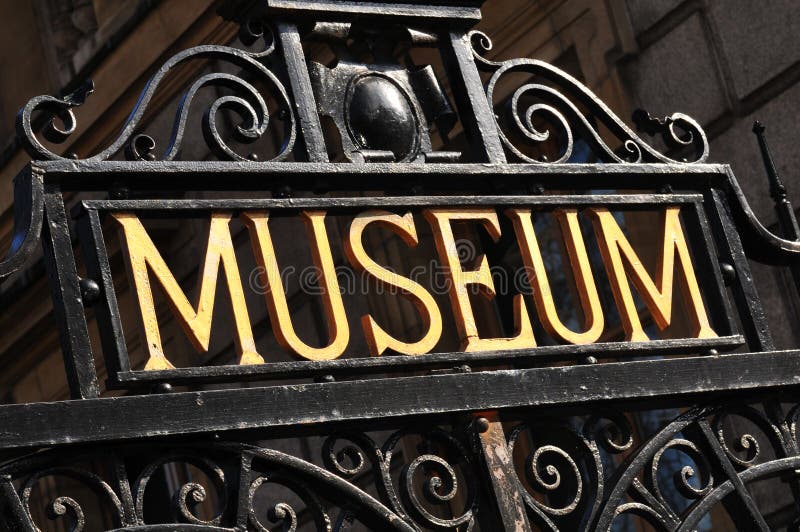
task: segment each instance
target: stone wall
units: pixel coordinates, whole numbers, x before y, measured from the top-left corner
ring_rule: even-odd
[[[731,165],[755,211],[766,226],[773,226],[776,222],[762,160],[752,130],[753,121],[757,119],[767,125],[767,135],[777,168],[787,187],[796,208],[800,206],[800,156],[795,139],[798,129],[797,110],[800,105],[800,10],[794,0],[766,0],[758,2],[747,0],[626,0],[627,24],[635,36],[636,49],[620,58],[618,65],[620,76],[634,106],[644,108],[657,117],[677,112],[687,113],[701,122],[711,138],[711,161]],[[781,272],[754,264],[758,287],[780,347],[797,345],[799,329],[790,317],[796,316],[793,289]]]

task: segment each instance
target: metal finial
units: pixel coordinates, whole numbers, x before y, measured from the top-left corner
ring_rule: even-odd
[[[788,197],[786,188],[779,177],[769,150],[764,133],[766,128],[757,120],[753,127],[753,131],[757,137],[770,184],[770,194],[774,201],[779,226],[783,237],[789,240],[800,241],[800,231],[793,207]],[[795,263],[789,266],[798,295],[800,295],[800,264]]]
[[[766,140],[765,133],[766,127],[759,121],[755,121],[752,130],[757,138],[770,185],[770,196],[777,202],[783,200],[787,197],[787,191],[778,174],[776,169]]]

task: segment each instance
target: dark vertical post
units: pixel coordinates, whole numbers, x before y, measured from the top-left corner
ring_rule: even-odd
[[[44,198],[45,212],[45,223],[43,227],[43,245],[45,262],[52,294],[55,319],[59,329],[62,351],[71,396],[74,400],[98,397],[99,391],[87,325],[68,223],[62,196],[57,187],[46,186]]]
[[[99,285],[100,293],[95,304],[95,318],[98,325],[102,350],[105,358],[107,373],[112,381],[116,379],[118,372],[130,371],[130,363],[112,277],[100,220],[97,210],[82,211],[77,221],[77,229],[81,244],[87,276]]]
[[[471,145],[474,161],[501,164],[507,162],[498,132],[493,108],[487,98],[473,55],[468,35],[462,31],[450,31],[448,43],[442,48],[443,58],[448,69],[450,80],[457,102],[459,116]]]
[[[248,523],[250,500],[251,472],[252,468],[252,455],[247,452],[241,453],[238,477],[238,485],[235,493],[237,496],[235,503],[235,517],[237,530],[248,530]]]
[[[3,508],[1,523],[5,525],[8,532],[35,532],[38,530],[33,524],[20,499],[11,479],[8,475],[3,475],[0,479],[0,499],[2,510]]]
[[[135,526],[137,523],[135,504],[127,471],[123,457],[116,453],[112,453],[110,462],[112,471],[114,487],[122,503],[123,513],[120,517],[122,527]]]
[[[281,49],[283,53],[287,71],[291,84],[294,103],[300,130],[307,153],[310,162],[325,162],[329,161],[316,103],[298,30],[296,24],[281,20],[277,25]]]
[[[800,240],[800,229],[791,203],[788,197],[787,191],[775,167],[764,133],[766,128],[760,122],[756,121],[753,127],[753,131],[756,135],[769,182],[770,188],[770,194],[774,202],[782,237],[789,240]],[[789,266],[799,298],[800,296],[800,264],[794,263]]]
[[[765,137],[765,126],[756,120],[753,127],[753,131],[757,138],[770,186],[770,194],[773,199],[782,237],[789,240],[800,241],[800,229],[785,186],[779,176]],[[774,423],[779,427],[789,448],[784,450],[788,456],[797,454],[799,450],[796,439],[786,420],[781,404],[777,401],[772,401],[764,404],[766,412]],[[793,279],[798,297],[800,297],[800,263],[794,261],[789,264],[789,270]],[[800,508],[800,483],[793,479],[791,486],[794,496],[796,510]]]
[[[716,189],[712,189],[706,200],[710,212],[709,221],[717,242],[720,261],[734,267],[733,277],[730,282],[735,303],[740,316],[749,349],[753,351],[771,351],[775,349],[774,342],[770,331],[765,312],[755,286],[750,268],[736,227],[730,216],[724,193]]]
[[[498,512],[504,531],[526,532],[531,530],[527,517],[524,501],[520,492],[512,458],[508,452],[505,435],[497,413],[483,414],[474,420],[473,425],[484,468],[483,474],[489,479],[488,486]]]

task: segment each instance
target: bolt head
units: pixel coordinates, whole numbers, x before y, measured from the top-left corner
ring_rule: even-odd
[[[171,393],[173,390],[171,384],[164,382],[156,384],[153,388],[153,392],[159,394]]]
[[[725,262],[720,263],[720,268],[723,280],[726,285],[730,285],[736,280],[737,274],[734,266]]]
[[[484,417],[478,417],[474,422],[475,430],[479,433],[485,433],[489,430],[490,424],[489,420]]]
[[[100,295],[100,288],[97,282],[92,279],[83,278],[79,280],[79,285],[81,293],[81,297],[85,305],[92,305],[97,301]]]

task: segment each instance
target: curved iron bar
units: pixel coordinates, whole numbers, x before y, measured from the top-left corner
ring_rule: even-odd
[[[183,524],[178,524],[160,525],[142,525],[115,529],[108,532],[241,532],[235,528],[220,527],[209,525]]]
[[[586,418],[580,428],[564,421],[546,418],[538,418],[520,423],[507,436],[509,454],[513,457],[514,449],[521,434],[527,431],[533,436],[545,434],[551,437],[560,433],[559,445],[545,444],[534,446],[530,451],[525,461],[525,471],[521,472],[516,468],[518,487],[529,512],[537,521],[540,527],[555,531],[559,529],[557,520],[580,512],[582,528],[593,520],[601,504],[605,488],[605,468],[601,454],[601,448],[610,454],[618,454],[631,449],[634,440],[631,427],[623,415],[608,411],[603,411]],[[543,459],[548,455],[560,459],[574,479],[574,494],[571,501],[558,507],[551,506],[533,495],[522,481],[522,476],[526,477],[528,485],[545,493],[553,493],[562,486],[562,472],[555,462]],[[608,423],[601,424],[604,419]]]
[[[641,112],[635,116],[641,128],[651,135],[660,134],[669,148],[683,148],[694,146],[696,151],[695,159],[691,161],[673,159],[659,152],[639,137],[621,120],[590,90],[576,79],[565,72],[543,61],[524,58],[497,62],[486,59],[483,55],[492,49],[491,39],[482,32],[472,31],[469,35],[473,50],[473,54],[479,69],[493,73],[485,89],[490,105],[494,105],[494,93],[499,80],[508,73],[517,72],[536,76],[551,83],[564,93],[539,83],[529,83],[517,89],[509,102],[509,110],[519,133],[531,141],[541,143],[550,139],[550,131],[538,131],[533,122],[533,116],[546,114],[557,121],[566,137],[562,142],[559,156],[555,163],[567,163],[573,152],[574,142],[573,127],[578,129],[597,155],[605,162],[629,163],[654,162],[677,164],[706,162],[709,154],[708,140],[701,126],[692,118],[680,112],[661,120],[653,119]],[[601,122],[622,144],[627,156],[619,157],[602,139],[594,120]],[[498,132],[504,145],[519,158],[529,163],[550,163],[535,159],[526,155],[513,144],[497,120]],[[520,102],[525,93],[537,96],[546,103],[534,104],[521,112]],[[587,109],[588,115],[583,113],[570,98]]]
[[[403,467],[400,480],[400,498],[394,495],[392,501],[403,500],[400,509],[404,512],[410,514],[416,523],[439,529],[457,529],[464,524],[469,531],[474,525],[478,504],[478,486],[473,470],[473,462],[468,448],[459,439],[443,430],[435,428],[427,431],[408,429],[397,431],[388,438],[381,449],[384,460],[382,480],[386,483],[386,489],[394,492],[394,486],[389,472],[389,468],[394,450],[401,439],[414,434],[423,438],[423,447],[427,447],[436,442],[449,451],[458,461],[454,464],[427,449],[422,449],[421,454]],[[436,506],[445,506],[457,515],[449,519],[438,517],[426,509],[415,488],[415,480],[418,474],[430,474],[424,482],[422,495],[429,504]],[[467,484],[463,504],[464,510],[460,514],[454,509],[450,508],[450,502],[455,500],[460,488],[455,467],[457,465],[461,471]]]
[[[31,517],[30,500],[33,489],[42,478],[50,476],[60,476],[70,478],[87,486],[98,495],[104,496],[111,504],[116,512],[115,519],[117,527],[124,521],[124,509],[121,501],[110,485],[97,475],[88,471],[82,470],[72,467],[54,467],[44,469],[33,474],[25,482],[22,489],[21,503],[29,517]],[[71,517],[72,523],[71,532],[82,532],[86,524],[85,515],[79,503],[71,497],[65,496],[59,496],[51,502],[47,510],[48,517],[53,520],[66,516]]]
[[[592,530],[609,531],[616,517],[625,513],[631,513],[645,519],[657,528],[668,530],[691,530],[712,507],[735,489],[732,477],[715,478],[712,474],[711,455],[716,460],[726,456],[732,467],[737,467],[738,481],[745,483],[786,471],[796,471],[800,457],[789,454],[793,448],[783,441],[784,435],[776,425],[754,410],[737,407],[729,411],[722,407],[693,409],[676,418],[630,456],[618,470],[612,482],[613,488],[604,499],[602,509],[593,525]],[[658,479],[658,469],[662,455],[670,449],[679,450],[692,459],[704,481],[699,487],[689,483],[689,479],[698,473],[693,466],[686,464],[674,475],[677,489],[687,500],[695,500],[681,515],[670,506],[660,489]],[[754,463],[759,455],[755,446],[756,438],[749,433],[741,436],[740,444],[752,453],[744,461],[733,454],[726,443],[721,421],[728,415],[744,416],[763,430],[778,457],[762,463]],[[713,437],[701,443],[694,442],[679,436],[698,423],[706,423],[710,417],[714,428]],[[790,423],[795,413],[794,409],[787,417]],[[628,495],[634,500],[625,502]],[[708,449],[707,444],[717,449]]]
[[[747,420],[757,427],[769,440],[774,449],[780,451],[784,456],[791,453],[791,448],[786,446],[783,437],[782,431],[777,427],[763,414],[752,407],[746,406],[741,406],[722,411],[713,417],[712,426],[716,433],[717,438],[729,459],[738,468],[742,469],[751,467],[756,464],[761,455],[761,448],[756,437],[749,432],[741,433],[735,443],[736,450],[747,452],[747,458],[740,458],[728,444],[724,423],[728,417],[739,417]]]
[[[391,434],[380,448],[368,435],[357,433],[335,434],[326,439],[322,449],[323,461],[328,469],[342,478],[350,479],[367,471],[367,459],[371,462],[379,496],[397,515],[421,528],[454,529],[464,526],[469,529],[474,525],[478,504],[478,487],[472,470],[473,464],[469,450],[458,438],[440,429],[421,431],[413,429],[404,429]],[[419,436],[423,439],[422,447],[428,447],[437,443],[449,451],[448,455],[455,458],[455,463],[427,450],[422,450],[420,455],[404,466],[401,472],[399,484],[395,486],[391,470],[391,464],[395,448],[402,439],[409,436]],[[455,501],[461,489],[458,478],[457,467],[467,482],[463,512],[449,519],[436,516],[427,509],[423,500],[433,506],[444,506],[451,511],[450,502]],[[422,493],[418,495],[417,480],[421,475],[428,475],[422,483]],[[345,440],[351,442],[337,450],[336,443]],[[345,458],[351,465],[344,464]]]
[[[106,160],[124,148],[128,157],[136,159],[152,159],[155,142],[146,135],[133,135],[161,81],[177,65],[193,59],[215,59],[227,61],[243,69],[255,69],[268,84],[281,107],[281,116],[287,121],[283,144],[272,160],[283,160],[291,153],[296,137],[296,123],[288,93],[282,83],[264,62],[276,49],[272,36],[264,51],[250,52],[226,46],[214,45],[203,45],[190,48],[171,57],[149,80],[116,140],[106,149],[86,159],[93,161]],[[204,132],[207,142],[218,157],[234,160],[249,160],[228,147],[217,131],[216,114],[222,108],[232,108],[245,119],[245,126],[238,125],[233,135],[242,142],[251,142],[261,137],[268,127],[269,114],[263,97],[251,84],[236,76],[220,73],[212,73],[201,77],[184,94],[178,108],[168,148],[163,155],[163,160],[172,160],[177,156],[183,138],[186,119],[190,105],[197,91],[204,86],[217,85],[240,91],[250,100],[240,96],[222,96],[211,104],[204,117]],[[73,93],[61,99],[50,96],[37,96],[28,101],[17,115],[17,135],[26,151],[35,159],[58,160],[67,159],[47,149],[38,139],[32,125],[32,116],[35,111],[47,112],[47,121],[42,135],[51,142],[62,143],[76,130],[76,121],[72,108],[81,105],[93,90],[93,84],[89,82]],[[61,128],[55,125],[55,118],[59,118],[65,126]]]
[[[191,464],[199,469],[211,479],[214,483],[221,500],[219,510],[213,519],[204,521],[196,517],[192,512],[189,506],[203,503],[207,497],[207,492],[204,486],[197,482],[190,481],[182,485],[173,495],[173,511],[176,517],[192,524],[215,525],[219,524],[226,509],[227,503],[225,484],[225,476],[222,469],[208,459],[195,453],[172,452],[158,458],[147,465],[136,480],[133,489],[133,495],[135,499],[135,514],[138,522],[144,525],[144,498],[147,485],[155,470],[160,467],[172,462]]]
[[[100,487],[89,484],[98,493],[108,496],[123,523],[125,514],[136,516],[136,520],[117,530],[148,532],[172,530],[191,532],[209,531],[214,532],[240,530],[236,525],[221,522],[237,517],[224,509],[220,515],[226,517],[206,522],[181,516],[188,523],[146,524],[142,521],[142,497],[148,479],[159,465],[174,461],[187,460],[195,465],[199,459],[203,469],[211,468],[223,483],[223,492],[234,494],[240,489],[250,490],[243,496],[229,498],[239,502],[239,523],[243,517],[256,527],[259,520],[251,521],[253,494],[268,478],[309,497],[304,497],[305,503],[318,501],[321,513],[316,521],[319,530],[331,530],[331,524],[317,494],[322,495],[326,501],[338,505],[372,529],[412,532],[417,529],[402,519],[393,511],[353,484],[309,462],[282,452],[241,443],[215,442],[207,444],[179,445],[175,448],[163,444],[127,445],[113,448],[115,456],[157,455],[156,459],[149,462],[142,471],[132,490],[128,491],[127,480],[121,480],[118,493],[108,483],[93,473],[61,464],[89,462],[107,454],[108,447],[76,450],[53,449],[32,454],[7,463],[0,467],[0,475],[8,475],[15,479],[30,477],[28,483],[21,488],[23,500],[29,505],[31,486],[37,479],[50,474],[67,474],[81,481],[94,480],[100,483]],[[238,468],[242,461],[248,463],[255,477],[243,487],[238,478],[228,478],[222,474],[223,468]],[[62,515],[72,511],[74,515],[81,511],[79,505],[65,496],[55,500],[56,513]],[[189,483],[178,490],[180,498],[197,494],[197,489]],[[277,504],[274,518],[288,518],[289,509],[285,505]],[[121,495],[127,490],[128,497]]]
[[[689,479],[697,475],[697,469],[688,464],[681,467],[680,471],[675,474],[675,484],[680,494],[689,499],[698,499],[710,492],[714,484],[714,479],[709,462],[701,450],[694,442],[681,438],[674,438],[658,449],[651,459],[650,476],[645,478],[649,482],[649,487],[657,498],[665,507],[669,507],[666,497],[662,493],[658,477],[662,457],[667,451],[672,450],[680,451],[693,460],[705,481],[700,487],[692,486]]]
[[[800,259],[800,241],[790,240],[781,237],[773,233],[762,224],[752,209],[740,185],[730,169],[728,169],[725,190],[731,212],[747,256],[762,263],[778,266],[789,264]]]
[[[287,487],[296,493],[311,511],[312,518],[318,530],[328,532],[332,530],[331,521],[326,509],[320,500],[309,487],[288,477],[272,474],[267,474],[257,477],[250,485],[248,491],[248,518],[251,525],[259,532],[270,532],[259,518],[254,505],[254,498],[258,490],[266,484],[273,483]],[[295,532],[298,525],[297,513],[288,502],[278,502],[271,507],[267,513],[270,520],[276,523],[281,522],[284,532]]]
[[[675,532],[692,531],[706,514],[710,512],[712,508],[735,490],[735,486],[731,480],[727,480],[718,485],[705,496],[698,504],[694,505]],[[800,456],[791,456],[793,457],[782,458],[754,466],[742,472],[739,477],[744,484],[777,476],[789,472],[795,474],[800,467]]]
[[[360,520],[369,526],[374,526],[378,529],[413,532],[414,528],[400,518],[397,514],[357,487],[334,474],[315,465],[290,455],[272,450],[247,446],[246,452],[255,458],[264,460],[271,466],[276,466],[286,471],[294,473],[296,479],[302,481],[307,485],[315,486],[321,491],[323,487],[327,499],[343,506],[362,509],[365,513],[359,513]],[[220,449],[230,445],[235,444],[219,444]]]
[[[695,423],[697,419],[707,416],[712,412],[708,409],[698,408],[687,411],[666,426],[638,449],[635,453],[628,458],[618,470],[611,482],[613,487],[607,494],[603,502],[602,508],[592,529],[605,531],[610,530],[615,518],[622,513],[630,512],[646,519],[654,525],[667,529],[666,523],[671,516],[661,515],[666,508],[655,508],[651,505],[640,502],[623,502],[630,489],[636,484],[642,489],[646,489],[637,478],[657,453],[673,439],[675,435]],[[654,500],[656,495],[650,494]]]
[[[576,509],[583,495],[583,485],[581,473],[575,461],[569,454],[561,448],[551,445],[545,445],[532,450],[526,461],[525,475],[530,483],[547,491],[553,491],[559,488],[561,484],[561,474],[558,468],[552,464],[548,464],[545,469],[547,478],[543,477],[539,469],[541,454],[550,453],[557,455],[570,466],[571,472],[575,478],[576,487],[574,499],[567,505],[559,508],[553,508],[533,497],[521,481],[519,471],[515,470],[517,474],[517,484],[526,506],[536,519],[540,527],[553,531],[558,531],[558,527],[553,519],[560,516],[568,515]],[[534,428],[526,423],[521,423],[512,430],[507,437],[508,453],[513,456],[514,449],[517,440],[522,432]],[[597,479],[603,476],[598,474]],[[552,430],[552,425],[547,427]]]
[[[14,182],[14,226],[12,242],[7,255],[0,263],[0,280],[5,278],[22,269],[34,254],[40,241],[44,212],[43,176],[35,167],[30,167],[28,170],[18,175]]]

